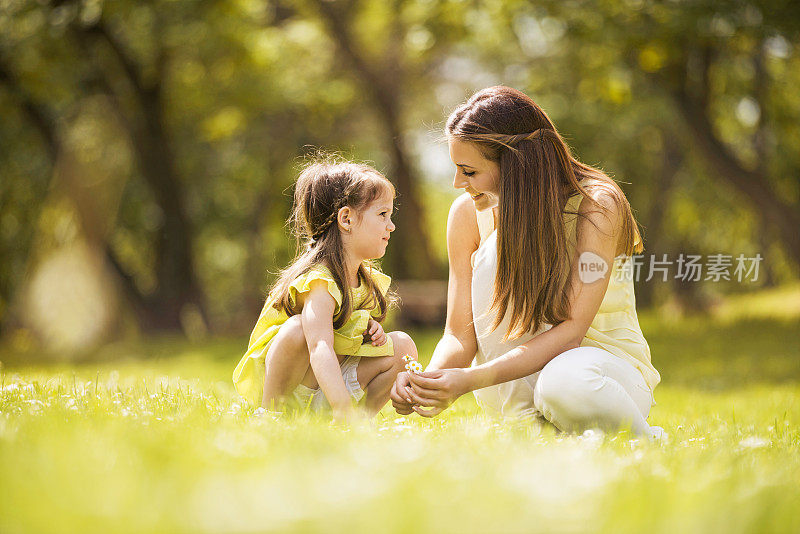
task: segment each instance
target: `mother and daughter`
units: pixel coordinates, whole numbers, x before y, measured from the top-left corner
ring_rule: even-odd
[[[549,118],[528,96],[514,89],[500,86],[479,91],[449,116],[446,130],[450,154],[456,170],[453,186],[465,192],[452,205],[446,227],[450,268],[446,326],[425,373],[404,372],[403,356],[418,357],[414,341],[404,332],[384,333],[381,323],[394,296],[389,292],[390,279],[372,263],[383,256],[394,226],[391,219],[395,191],[389,180],[369,166],[337,162],[308,165],[297,180],[293,221],[305,248],[272,289],[251,336],[248,348],[232,375],[237,390],[242,396],[266,409],[278,409],[288,400],[317,410],[330,406],[336,419],[353,417],[358,403],[369,414],[376,414],[389,399],[399,414],[437,415],[463,394],[473,391],[482,409],[507,417],[542,417],[563,431],[630,429],[634,434],[657,438],[664,432],[646,422],[660,376],[651,363],[649,348],[637,321],[632,280],[620,274],[630,256],[643,250],[637,227],[625,194],[609,176],[574,159]]]

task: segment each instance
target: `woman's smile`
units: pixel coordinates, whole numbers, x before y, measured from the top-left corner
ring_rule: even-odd
[[[453,181],[453,186],[466,192],[470,196],[478,210],[485,210],[496,206],[498,202],[498,195],[500,172],[498,164],[485,158],[477,146],[451,137],[448,141],[450,156],[457,169]]]

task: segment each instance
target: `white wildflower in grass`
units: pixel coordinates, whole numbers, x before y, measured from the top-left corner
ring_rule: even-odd
[[[761,437],[757,436],[749,436],[739,442],[738,446],[743,449],[758,449],[770,446],[770,441]]]
[[[582,441],[592,444],[598,444],[602,442],[605,437],[605,433],[601,429],[595,428],[591,428],[593,429],[588,429],[583,432],[579,439]]]

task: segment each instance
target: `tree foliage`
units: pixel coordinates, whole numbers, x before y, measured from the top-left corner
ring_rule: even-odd
[[[799,16],[793,2],[647,2],[642,0],[469,2],[453,0],[346,0],[132,2],[128,0],[31,2],[8,0],[0,10],[0,162],[2,170],[0,230],[0,325],[11,319],[26,279],[43,256],[77,239],[88,241],[108,268],[140,327],[185,328],[187,310],[212,326],[246,329],[272,275],[290,259],[294,249],[282,226],[290,208],[289,188],[303,158],[320,146],[376,163],[398,186],[398,228],[385,264],[395,278],[442,277],[446,272],[429,236],[443,225],[440,206],[449,179],[439,162],[431,166],[428,133],[439,129],[447,112],[474,90],[499,83],[516,86],[531,95],[548,112],[582,160],[602,166],[622,182],[643,225],[648,252],[763,252],[771,277],[795,276],[800,257],[800,101],[797,97]],[[641,288],[647,302],[655,298],[651,286]]]

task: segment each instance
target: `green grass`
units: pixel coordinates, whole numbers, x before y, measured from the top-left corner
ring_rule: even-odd
[[[669,443],[639,442],[622,433],[596,440],[556,434],[552,428],[485,420],[467,396],[437,419],[401,418],[386,408],[373,423],[344,428],[305,414],[278,421],[252,416],[252,409],[239,405],[229,381],[231,370],[244,346],[244,339],[219,339],[195,345],[172,337],[104,347],[83,363],[26,363],[25,354],[4,350],[0,399],[0,532],[316,532],[320,531],[431,532],[575,532],[799,532],[800,520],[800,310],[780,303],[800,303],[799,286],[734,298],[707,317],[676,319],[644,313],[640,320],[663,378],[650,419],[670,433]],[[422,354],[428,354],[436,341],[436,331],[416,334]]]

